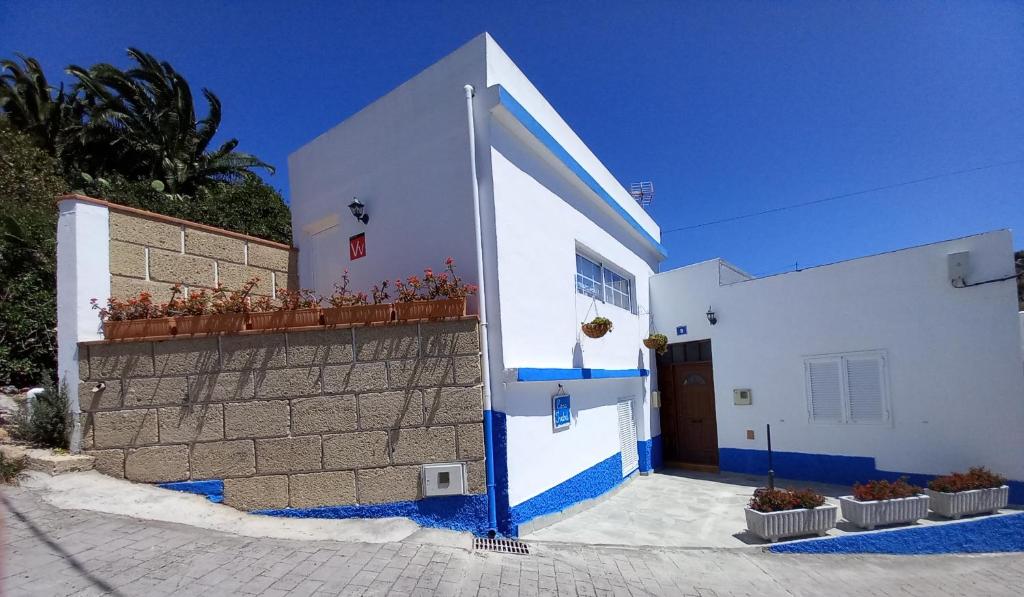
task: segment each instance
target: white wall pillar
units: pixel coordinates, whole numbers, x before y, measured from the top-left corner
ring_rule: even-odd
[[[67,387],[73,426],[70,442],[71,452],[80,452],[82,435],[78,387],[80,379],[78,342],[103,339],[98,313],[91,308],[90,301],[94,297],[104,302],[110,294],[109,239],[109,208],[81,199],[72,197],[59,200],[59,217],[57,231],[57,311],[58,373],[59,383]]]

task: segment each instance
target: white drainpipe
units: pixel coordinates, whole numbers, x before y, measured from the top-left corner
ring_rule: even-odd
[[[470,159],[474,213],[475,234],[477,246],[477,270],[480,332],[481,338],[481,355],[485,453],[486,483],[488,503],[488,527],[493,536],[497,531],[497,512],[494,467],[492,400],[490,384],[489,354],[486,291],[484,272],[484,246],[482,232],[479,185],[477,170],[474,113],[474,87],[468,84],[464,86],[467,111],[467,119],[469,135]]]

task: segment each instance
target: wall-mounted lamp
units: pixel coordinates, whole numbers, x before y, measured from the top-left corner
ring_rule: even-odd
[[[351,212],[355,218],[363,223],[364,225],[368,223],[369,217],[365,212],[365,205],[356,198],[354,196],[353,202],[348,205]]]
[[[716,324],[718,320],[716,315],[711,306],[710,305],[706,315],[709,322],[712,326]]]

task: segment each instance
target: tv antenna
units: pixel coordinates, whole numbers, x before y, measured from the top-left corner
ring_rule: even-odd
[[[630,187],[630,194],[638,203],[641,207],[646,208],[653,202],[654,196],[654,186],[652,181],[633,182]]]

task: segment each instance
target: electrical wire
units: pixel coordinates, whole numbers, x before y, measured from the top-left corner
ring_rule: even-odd
[[[1004,166],[1024,163],[1024,159],[1019,159],[937,174],[925,177],[837,195],[830,196],[814,200],[782,206],[692,225],[662,230],[661,235],[670,233],[696,229],[755,217],[824,203],[871,193],[920,183],[953,176]]]

